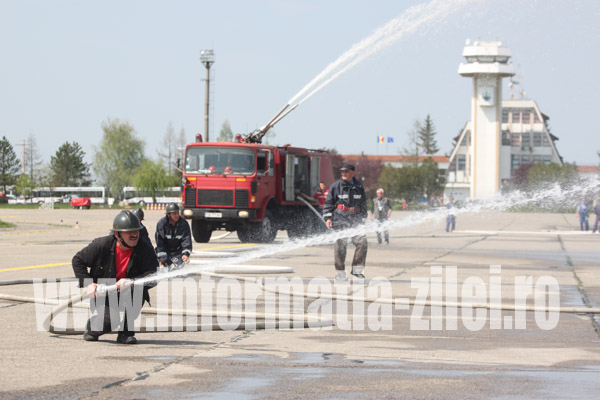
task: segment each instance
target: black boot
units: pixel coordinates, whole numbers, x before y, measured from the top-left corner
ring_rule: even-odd
[[[137,342],[137,338],[136,340],[135,336],[127,336],[127,335],[123,333],[119,333],[117,337],[117,342],[123,344],[136,344]]]

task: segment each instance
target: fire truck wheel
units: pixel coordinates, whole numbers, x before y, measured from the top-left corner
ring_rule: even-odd
[[[196,242],[201,243],[205,243],[209,242],[212,232],[212,230],[204,223],[200,221],[196,220],[192,220],[192,234]]]
[[[237,229],[237,234],[240,241],[240,242],[244,243],[248,243],[253,241],[252,238],[252,231],[253,230],[241,227]]]
[[[277,233],[277,229],[275,227],[274,219],[272,214],[270,210],[266,210],[264,218],[262,222],[259,226],[259,229],[257,233],[257,241],[261,243],[271,243],[275,238]]]

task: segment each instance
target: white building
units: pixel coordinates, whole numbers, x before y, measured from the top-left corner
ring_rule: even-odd
[[[509,184],[514,172],[521,164],[540,162],[563,164],[554,142],[559,139],[549,133],[546,122],[549,118],[540,111],[536,103],[531,100],[502,100],[502,78],[514,75],[512,64],[507,63],[510,58],[510,50],[499,42],[475,42],[471,46],[468,42],[462,54],[467,62],[459,66],[459,74],[473,79],[473,94],[471,100],[471,119],[464,127],[449,158],[445,197],[453,196],[457,200],[469,198],[489,198],[494,196]]]

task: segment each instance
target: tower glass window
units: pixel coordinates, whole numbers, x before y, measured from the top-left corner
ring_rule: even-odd
[[[519,123],[521,122],[521,118],[520,111],[513,111],[512,114],[512,122],[515,123]]]
[[[514,146],[519,147],[521,142],[520,134],[518,133],[512,133],[511,136],[511,145]]]
[[[533,135],[533,146],[536,147],[541,147],[542,145],[542,132],[534,132]]]
[[[458,156],[457,154],[458,166],[458,170],[460,171],[464,171],[466,166],[466,156],[463,154],[459,154]]]

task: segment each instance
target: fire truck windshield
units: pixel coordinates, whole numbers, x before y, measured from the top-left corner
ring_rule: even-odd
[[[221,174],[244,175],[252,175],[255,170],[255,154],[252,149],[236,147],[200,146],[196,147],[188,147],[186,155],[185,172],[189,174]]]

